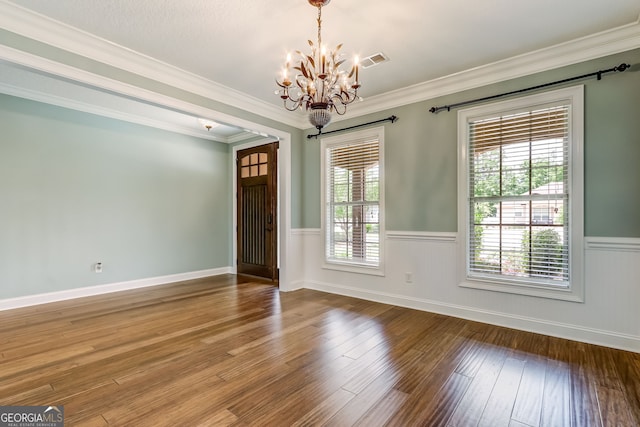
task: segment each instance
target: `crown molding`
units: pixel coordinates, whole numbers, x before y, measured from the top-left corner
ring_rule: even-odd
[[[258,124],[242,118],[213,110],[209,108],[187,102],[115,80],[35,55],[11,48],[0,44],[0,59],[15,64],[54,75],[93,87],[127,96],[134,99],[144,101],[198,117],[206,117],[216,122],[225,123],[243,129],[247,132],[257,132],[279,138],[285,134],[281,130]],[[55,97],[45,93],[20,89],[14,89],[23,91],[14,95],[50,103],[62,102],[59,97]],[[59,105],[74,108],[73,103],[78,100],[70,100],[67,105]],[[0,89],[0,91],[5,90],[8,95],[11,88],[5,87]],[[229,137],[226,142],[234,143],[233,137]],[[202,134],[198,136],[206,139]],[[109,115],[103,111],[104,115]]]
[[[87,102],[82,100],[69,98],[0,82],[0,93],[18,97],[83,112],[146,126],[171,132],[227,144],[232,143],[231,138],[227,138],[214,135],[207,135],[202,132],[198,132],[190,128],[162,120],[153,119],[154,115],[152,111],[145,115],[136,114],[98,105],[93,102]]]
[[[105,64],[123,70],[238,108],[251,112],[259,111],[261,116],[295,127],[301,127],[305,117],[292,115],[273,104],[265,102],[254,97],[127,48],[9,2],[5,0],[0,0],[0,27],[26,37]]]
[[[414,85],[368,98],[363,103],[351,105],[348,118],[360,116],[427,100],[512,79],[558,68],[626,51],[640,47],[640,17],[636,22],[553,46],[506,59]],[[342,117],[337,121],[346,119]]]
[[[311,129],[304,114],[293,114],[275,105],[121,46],[86,32],[54,20],[4,0],[0,0],[0,27],[20,35],[117,68],[250,112],[254,112],[266,118],[304,130]],[[640,47],[640,17],[636,22],[553,46],[460,72],[368,98],[363,102],[351,105],[347,116],[334,116],[334,123],[364,115],[423,101],[507,80],[553,69]],[[56,74],[55,65],[46,71]]]

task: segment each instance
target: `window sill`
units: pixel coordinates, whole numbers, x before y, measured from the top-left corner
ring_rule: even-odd
[[[583,303],[584,299],[582,293],[577,291],[575,286],[568,288],[555,288],[533,284],[529,284],[513,281],[503,281],[503,282],[487,280],[481,280],[474,278],[467,278],[459,284],[460,287],[484,290],[529,296],[567,301],[572,302]]]
[[[382,266],[375,266],[363,264],[346,262],[334,261],[326,260],[322,268],[324,269],[341,271],[353,273],[380,276],[385,276],[384,270]]]

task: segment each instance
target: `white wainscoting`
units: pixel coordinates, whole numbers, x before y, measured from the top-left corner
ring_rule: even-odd
[[[386,235],[386,275],[381,277],[323,269],[323,244],[320,229],[300,229],[291,231],[298,250],[295,261],[299,266],[296,288],[302,287],[432,312],[523,330],[621,349],[640,352],[640,239],[589,237],[585,238],[585,302],[579,303],[460,287],[457,275],[457,233],[388,231]],[[406,282],[408,272],[411,277],[411,283]]]
[[[41,304],[90,296],[154,286],[177,282],[202,278],[218,275],[231,273],[232,267],[222,267],[224,268],[210,269],[197,271],[136,280],[71,289],[54,292],[0,300],[0,311]]]

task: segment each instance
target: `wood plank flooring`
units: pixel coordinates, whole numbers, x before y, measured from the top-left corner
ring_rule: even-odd
[[[540,426],[640,426],[640,354],[626,352],[366,301],[307,290],[281,294],[271,284],[227,275],[205,279],[0,312],[0,405],[65,405],[66,426],[445,426],[535,427]]]

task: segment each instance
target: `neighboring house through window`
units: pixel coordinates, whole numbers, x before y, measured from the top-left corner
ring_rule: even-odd
[[[383,150],[384,128],[381,127],[322,139],[321,144],[322,153],[323,213],[322,220],[325,243],[325,267],[374,274],[382,274],[384,224],[383,183]]]
[[[460,261],[462,286],[578,301],[583,299],[582,267],[583,235],[583,88],[580,86],[462,110],[459,115],[459,230],[465,238]]]

